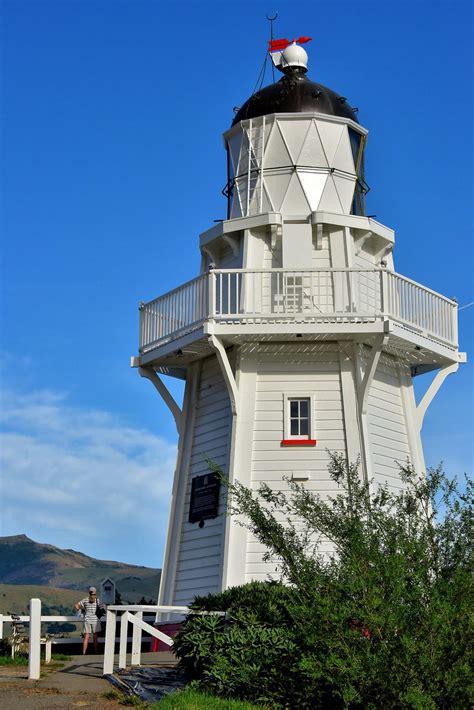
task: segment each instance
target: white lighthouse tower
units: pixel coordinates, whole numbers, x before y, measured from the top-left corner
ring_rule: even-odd
[[[424,468],[420,431],[426,410],[446,375],[456,370],[463,357],[458,351],[456,303],[396,272],[393,263],[394,231],[365,215],[364,151],[368,134],[343,96],[307,78],[307,53],[297,43],[288,43],[276,60],[283,77],[255,94],[238,110],[231,128],[224,134],[228,168],[228,218],[200,235],[201,273],[194,279],[140,307],[141,329],[139,354],[131,363],[152,382],[171,410],[180,436],[159,604],[184,605],[196,596],[274,574],[274,566],[263,561],[264,549],[226,514],[226,493],[209,473],[206,457],[223,467],[232,479],[254,488],[263,480],[275,489],[286,488],[285,477],[292,477],[311,490],[329,495],[335,488],[327,473],[328,450],[343,452],[352,463],[360,459],[362,477],[400,489],[399,463],[410,461],[420,473]],[[183,404],[176,403],[161,378],[162,373],[186,380]],[[427,371],[437,371],[431,385],[417,404],[414,397],[413,377]]]

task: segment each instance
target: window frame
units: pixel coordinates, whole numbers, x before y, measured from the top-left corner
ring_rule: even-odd
[[[314,435],[314,398],[313,394],[298,392],[299,393],[287,392],[283,394],[283,438],[281,441],[281,446],[315,446],[317,441]],[[291,434],[291,402],[296,401],[300,401],[304,400],[308,401],[308,435],[295,434]]]

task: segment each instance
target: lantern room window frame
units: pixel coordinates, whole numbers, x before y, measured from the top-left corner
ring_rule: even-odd
[[[312,394],[298,393],[283,393],[283,438],[281,441],[281,446],[315,446],[317,441],[314,435],[314,398]]]

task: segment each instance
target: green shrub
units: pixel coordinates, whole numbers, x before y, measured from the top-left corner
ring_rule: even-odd
[[[233,608],[226,617],[210,615],[189,617],[184,629],[175,637],[174,648],[181,661],[181,666],[191,678],[203,680],[202,688],[228,698],[239,697],[260,702],[277,697],[285,698],[285,684],[279,669],[281,665],[288,666],[294,653],[293,645],[288,639],[285,622],[281,619],[278,624],[274,625],[260,619],[257,613],[246,605],[241,608]],[[235,589],[245,595],[245,588],[240,587]],[[205,606],[213,606],[210,598]]]
[[[206,689],[222,696],[269,703],[273,708],[464,708],[472,705],[469,670],[472,659],[472,620],[469,607],[472,591],[472,482],[462,492],[438,470],[428,472],[426,479],[418,479],[408,466],[400,472],[405,489],[398,495],[380,487],[374,494],[360,479],[356,466],[347,466],[341,456],[331,456],[330,474],[341,490],[331,499],[322,500],[297,483],[288,481],[290,493],[275,492],[263,484],[257,494],[238,484],[230,486],[234,512],[247,516],[249,530],[268,548],[268,556],[278,561],[288,586],[277,583],[254,583],[195,600],[194,609],[226,611],[228,616],[189,616],[175,642],[175,649],[183,668]],[[323,555],[318,551],[321,540],[331,540],[335,553]]]

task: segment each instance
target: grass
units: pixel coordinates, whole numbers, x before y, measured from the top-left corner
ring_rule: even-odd
[[[18,654],[13,659],[10,655],[0,656],[0,666],[28,666],[28,655],[22,654]],[[63,662],[71,660],[71,657],[67,655],[58,653],[59,654],[52,654],[51,659],[52,663],[59,662]],[[44,659],[41,660],[44,662]]]
[[[73,608],[73,604],[86,594],[79,591],[61,588],[48,587],[39,585],[18,585],[0,584],[0,605],[1,613],[8,615],[11,610],[20,615],[29,615],[28,606],[31,598],[40,598],[44,604],[52,609],[51,614],[74,616],[76,612]]]
[[[144,710],[153,707],[153,706],[140,700],[137,696],[128,696],[116,690],[111,690],[102,694],[102,697],[108,700],[113,700],[119,704],[125,706],[140,708]]]
[[[190,689],[183,689],[185,690],[175,692],[159,701],[148,706],[149,710],[258,710],[263,710],[264,706],[252,704],[248,702],[236,700],[224,699],[209,695]]]
[[[24,666],[28,665],[28,656],[22,655],[17,655],[13,658],[10,656],[0,656],[0,666]]]
[[[142,701],[136,697],[127,696],[116,690],[112,690],[103,694],[104,698],[115,701],[121,705],[134,707],[143,710],[265,710],[265,706],[260,705],[256,705],[246,702],[235,700],[223,699],[198,692],[190,688],[181,691],[177,691],[156,702],[148,703]]]

